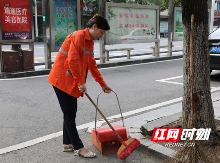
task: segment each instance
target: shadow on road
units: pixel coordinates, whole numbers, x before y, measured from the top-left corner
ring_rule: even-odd
[[[213,71],[210,76],[210,80],[213,81],[220,82],[220,71],[216,71],[216,72],[213,73]]]

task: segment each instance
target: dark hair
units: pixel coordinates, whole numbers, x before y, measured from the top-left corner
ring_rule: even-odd
[[[87,27],[90,28],[95,24],[97,24],[97,28],[105,30],[110,30],[110,27],[107,20],[103,17],[98,14],[97,14],[92,17],[94,18],[91,18],[87,24]]]

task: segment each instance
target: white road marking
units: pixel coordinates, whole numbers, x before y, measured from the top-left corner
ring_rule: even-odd
[[[157,80],[155,81],[160,82],[162,82],[172,84],[183,85],[183,83],[170,81],[171,80],[182,78],[184,76],[180,75],[182,76],[179,76],[168,78]],[[220,90],[220,87],[211,87],[211,91],[216,91]]]
[[[176,84],[183,85],[183,83],[175,82],[170,81],[170,80],[179,79],[177,78],[181,78],[184,76],[180,75],[182,76],[178,76],[164,79],[157,80],[155,81],[168,83],[172,84]]]
[[[28,141],[18,144],[4,148],[0,149],[0,155],[3,154],[21,149],[26,148],[30,146],[35,145],[48,140],[62,136],[63,132],[64,131],[60,131],[55,133],[41,137]],[[180,102],[182,99],[182,97],[174,99],[149,106],[138,109],[123,113],[123,117],[125,117],[139,113],[149,110],[154,109],[160,107],[178,102]],[[91,122],[77,126],[77,129],[80,130],[93,127],[95,122],[94,120],[93,122]],[[116,118],[120,118],[121,116],[121,114],[119,114],[106,118],[111,120],[108,121],[114,120],[112,119]],[[100,119],[98,122],[98,127],[101,126],[102,123],[104,123],[106,122],[102,120],[104,119]]]
[[[211,87],[211,92],[219,91],[220,89],[220,87]]]
[[[63,132],[61,131],[56,133],[55,133],[45,136],[39,138],[24,142],[25,143],[22,143],[11,146],[1,149],[0,150],[0,155],[6,153],[17,150],[21,149],[37,144],[53,138],[61,136]]]

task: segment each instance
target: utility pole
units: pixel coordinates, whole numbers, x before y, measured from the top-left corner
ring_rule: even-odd
[[[173,27],[173,0],[169,0],[169,9],[168,7],[169,11],[168,24],[168,56],[172,56],[172,35],[173,29],[172,31]]]
[[[157,38],[159,41],[157,42],[155,42],[155,56],[156,58],[159,57],[160,50],[160,8],[159,11],[159,26],[158,24],[159,28],[159,33],[157,34]],[[159,0],[156,0],[156,5],[159,6]]]
[[[43,8],[42,12],[43,16],[43,27],[44,43],[44,48],[45,64],[45,69],[50,69],[52,68],[51,57],[51,53],[50,38],[51,40],[50,31],[50,11],[49,0],[42,0],[42,4]]]

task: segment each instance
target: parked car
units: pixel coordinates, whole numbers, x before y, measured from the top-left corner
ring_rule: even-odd
[[[211,74],[212,70],[220,70],[220,28],[218,28],[212,32],[209,36],[208,40],[209,40],[210,56],[210,72]]]

